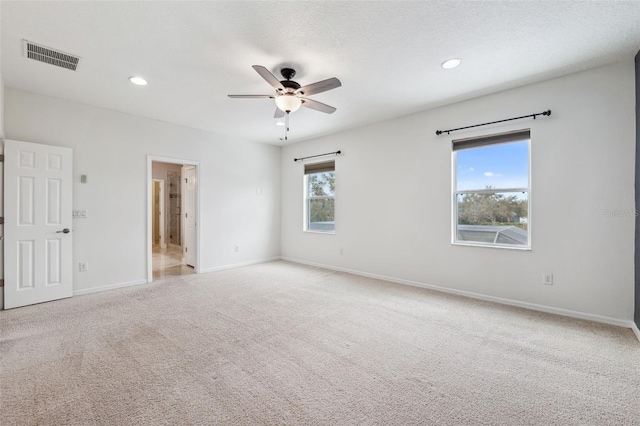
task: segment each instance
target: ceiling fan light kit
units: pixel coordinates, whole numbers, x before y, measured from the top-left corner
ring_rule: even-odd
[[[299,109],[302,104],[302,100],[298,97],[292,94],[284,94],[276,97],[275,101],[278,108],[286,113],[294,112]]]
[[[292,80],[296,73],[294,69],[290,68],[282,68],[280,72],[284,80],[279,80],[265,67],[258,65],[253,65],[254,70],[275,89],[275,95],[227,95],[231,98],[265,98],[274,99],[277,107],[274,118],[282,118],[286,113],[287,119],[291,112],[295,112],[302,106],[329,114],[335,112],[336,108],[314,100],[302,97],[327,91],[341,86],[341,82],[335,77],[304,86]],[[286,131],[289,131],[288,122],[286,126]],[[287,139],[285,131],[285,140]]]

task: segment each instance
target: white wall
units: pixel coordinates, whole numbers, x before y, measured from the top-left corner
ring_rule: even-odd
[[[182,167],[180,164],[176,164],[157,162],[154,161],[152,167],[152,179],[162,179],[166,181],[169,178],[167,177],[169,172],[180,173]]]
[[[4,136],[4,85],[1,71],[2,67],[1,58],[0,59],[0,141]],[[3,151],[3,144],[0,144],[0,153],[4,152]],[[2,183],[2,177],[3,173],[0,173],[0,183]],[[2,6],[0,3],[0,15],[1,17]],[[1,35],[0,37],[0,46],[1,44]],[[0,189],[2,186],[0,184]]]
[[[88,209],[88,219],[74,219],[74,290],[79,291],[130,282],[146,280],[146,200],[147,154],[199,161],[201,173],[201,268],[207,270],[247,262],[264,260],[279,256],[280,242],[280,148],[241,140],[143,118],[6,88],[5,127],[7,139],[11,139],[74,148],[74,209]],[[88,262],[90,271],[78,273],[77,262]],[[81,174],[88,175],[88,184],[79,183]],[[256,187],[262,188],[262,195],[256,195]],[[234,250],[235,245],[241,246],[238,254]]]
[[[632,60],[427,111],[406,117],[285,147],[282,151],[282,257],[452,289],[624,321],[633,319],[633,287],[634,216],[606,217],[605,210],[634,211],[634,78]],[[451,244],[451,140],[518,129],[532,129],[532,251],[456,246]],[[345,154],[336,157],[336,235],[303,233],[303,164],[293,162],[293,158],[338,150]],[[437,136],[435,131],[539,112],[552,109],[551,117],[522,120]],[[543,272],[554,273],[554,286],[542,285]]]

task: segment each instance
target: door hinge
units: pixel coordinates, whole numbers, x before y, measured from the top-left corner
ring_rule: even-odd
[[[188,252],[188,247],[185,247],[185,253]]]
[[[0,225],[4,225],[4,217],[0,217]]]
[[[0,279],[0,287],[4,287],[4,279]]]
[[[4,162],[5,158],[4,154],[0,154],[0,162]]]

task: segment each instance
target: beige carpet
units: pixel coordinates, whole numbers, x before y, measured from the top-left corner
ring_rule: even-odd
[[[640,425],[640,345],[630,330],[548,315],[280,261],[208,274],[174,277],[148,285],[78,297],[0,313],[0,425],[195,425],[199,424],[408,425]]]

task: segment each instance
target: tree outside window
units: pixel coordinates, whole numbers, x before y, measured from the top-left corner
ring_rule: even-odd
[[[530,248],[530,224],[529,217],[530,207],[529,166],[530,136],[529,131],[522,131],[471,139],[453,141],[453,156],[455,169],[453,203],[454,220],[453,243],[466,244]]]

